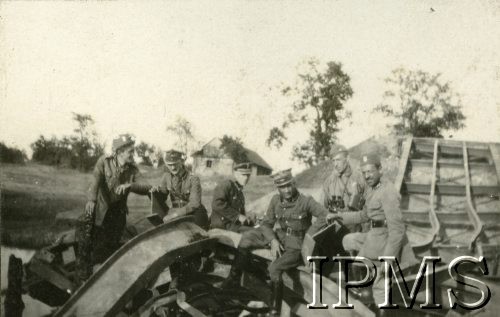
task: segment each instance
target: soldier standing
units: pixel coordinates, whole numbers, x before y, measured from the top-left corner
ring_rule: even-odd
[[[334,170],[330,176],[328,176],[323,185],[322,192],[320,200],[330,213],[334,213],[359,210],[362,206],[363,202],[362,195],[366,185],[361,173],[352,169],[348,159],[348,151],[343,145],[335,145],[330,152],[330,156],[333,163]],[[324,234],[318,244],[320,245],[319,254],[326,256],[333,256],[344,253],[341,237],[349,232],[356,232],[361,230],[361,224],[347,226],[347,230],[344,226],[339,232],[331,230]]]
[[[120,241],[126,225],[126,215],[128,214],[127,199],[130,192],[143,195],[148,195],[149,186],[140,184],[136,182],[138,170],[134,163],[135,142],[129,135],[123,134],[114,139],[112,143],[112,155],[100,157],[94,168],[93,177],[88,193],[88,198],[83,215],[79,219],[76,234],[78,249],[76,264],[77,275],[80,282],[85,281],[92,273],[93,265],[104,262],[110,256],[120,247]]]
[[[211,228],[218,228],[238,232],[242,232],[253,228],[252,225],[253,221],[246,215],[245,206],[245,198],[242,190],[249,180],[251,175],[251,163],[241,163],[233,165],[233,173],[234,179],[227,179],[218,184],[214,190],[212,205],[211,224]]]
[[[233,264],[228,278],[222,287],[227,287],[235,283],[239,283],[243,268],[249,261],[251,249],[262,248],[270,244],[272,255],[274,259],[269,268],[269,272],[271,280],[271,287],[270,312],[271,316],[279,316],[281,311],[281,305],[283,293],[282,273],[290,269],[295,268],[303,264],[303,260],[301,252],[303,241],[306,235],[310,236],[326,225],[326,216],[328,211],[311,197],[302,195],[297,189],[291,173],[291,168],[277,173],[271,176],[280,193],[272,197],[261,227],[256,229],[244,232],[238,247],[239,252]],[[312,225],[312,216],[317,217],[316,222]]]
[[[366,201],[364,210],[356,212],[342,212],[340,215],[344,224],[353,224],[365,222],[370,223],[370,230],[365,233],[357,232],[346,235],[343,239],[343,245],[346,250],[352,252],[359,251],[358,255],[373,260],[377,260],[379,256],[395,256],[400,263],[401,270],[418,263],[406,235],[406,230],[399,204],[399,196],[392,183],[381,180],[382,173],[380,159],[376,154],[362,155],[361,164],[361,169],[367,185],[364,197]],[[373,296],[376,303],[384,303],[384,279],[382,269],[373,284]]]

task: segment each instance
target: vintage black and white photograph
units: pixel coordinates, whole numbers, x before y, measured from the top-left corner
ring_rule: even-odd
[[[0,148],[1,316],[240,317],[246,316],[351,317],[494,317],[500,310],[500,2],[492,0],[274,1],[124,1],[0,1]]]

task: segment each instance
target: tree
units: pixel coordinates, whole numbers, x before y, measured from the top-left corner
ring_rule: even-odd
[[[247,150],[244,148],[243,144],[239,138],[234,138],[225,134],[221,140],[221,144],[220,147],[224,152],[227,155],[236,163],[248,162]]]
[[[383,102],[377,106],[374,110],[394,119],[393,123],[389,125],[397,135],[402,135],[411,134],[417,137],[442,137],[445,130],[457,130],[464,127],[465,116],[462,112],[462,104],[459,95],[453,92],[448,81],[443,83],[439,74],[432,74],[422,71],[417,71],[407,70],[403,68],[396,68],[385,81],[388,86],[387,90],[383,93]]]
[[[77,135],[65,136],[60,139],[53,137],[50,140],[41,135],[31,146],[33,153],[32,159],[43,164],[61,166],[65,166],[78,169],[82,171],[86,171],[92,168],[100,156],[104,154],[104,145],[99,142],[97,134],[93,128],[94,121],[90,115],[84,115],[73,113],[73,119],[78,126],[73,130]]]
[[[27,159],[27,156],[25,152],[14,147],[10,147],[6,145],[2,142],[0,142],[0,162],[5,163],[24,164]]]
[[[144,142],[142,142],[135,146],[137,154],[142,160],[142,164],[145,165],[152,166],[153,164],[152,156],[154,155],[156,150],[154,145],[150,145]]]
[[[273,127],[266,142],[267,146],[281,147],[286,139],[285,130],[291,125],[297,123],[304,123],[309,128],[309,139],[303,144],[297,144],[293,147],[292,159],[298,160],[310,166],[314,165],[327,157],[331,147],[336,141],[335,135],[339,130],[338,125],[340,121],[350,117],[350,112],[344,109],[345,102],[352,97],[353,93],[350,83],[350,78],[342,69],[342,64],[337,62],[328,62],[324,71],[320,71],[320,62],[316,59],[312,58],[305,62],[306,71],[299,71],[297,82],[294,86],[286,86],[280,91],[283,96],[293,99],[290,112],[280,127]]]
[[[168,132],[175,134],[176,140],[175,146],[187,155],[188,151],[192,151],[194,146],[198,145],[197,144],[194,137],[192,124],[184,118],[179,115],[176,119],[175,123],[168,125],[166,129],[168,134]]]

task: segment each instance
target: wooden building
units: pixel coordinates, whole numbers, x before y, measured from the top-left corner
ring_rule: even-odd
[[[214,138],[193,154],[193,171],[195,174],[208,176],[217,174],[220,175],[232,175],[233,160],[221,149],[221,139],[217,138]],[[261,175],[269,175],[272,173],[272,169],[266,161],[257,153],[249,149],[245,148],[247,156],[250,162],[254,164],[252,171],[252,176]]]

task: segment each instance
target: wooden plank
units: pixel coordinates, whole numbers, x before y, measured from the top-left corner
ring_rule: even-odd
[[[432,173],[432,177],[431,190],[429,198],[430,209],[429,214],[429,218],[432,229],[432,237],[431,241],[426,241],[430,246],[438,237],[440,233],[441,229],[440,223],[437,217],[435,209],[435,201],[434,203],[436,185],[437,179],[437,162],[438,160],[439,142],[437,138],[434,143],[433,162]]]
[[[490,144],[489,147],[492,157],[493,162],[495,167],[497,178],[497,183],[500,187],[500,145],[498,144]]]
[[[413,139],[413,137],[411,136],[404,140],[402,147],[402,153],[399,164],[398,174],[395,180],[394,185],[397,191],[400,192],[406,171],[408,159],[411,151]]]
[[[456,168],[462,168],[464,163],[463,164],[463,160],[452,161],[446,160],[438,160],[438,167]],[[431,160],[419,159],[411,159],[410,162],[412,167],[432,167],[433,162]],[[494,165],[486,163],[477,163],[469,162],[469,167],[477,169],[483,169],[487,171],[493,171],[495,167]]]
[[[466,186],[462,185],[446,184],[440,184],[436,184],[437,192],[442,195],[450,195],[465,196],[466,192]],[[485,195],[492,196],[496,197],[500,195],[500,188],[497,186],[479,185],[481,186],[471,186],[471,195]],[[409,194],[430,194],[431,188],[431,184],[427,184],[405,183],[406,191]]]
[[[479,237],[483,232],[483,226],[476,211],[472,202],[471,186],[469,166],[468,159],[468,155],[467,146],[465,142],[463,142],[463,157],[465,174],[466,186],[466,194],[467,208],[465,208],[469,216],[471,222],[474,227],[473,235],[469,244],[469,249],[473,250]]]
[[[445,225],[466,225],[469,219],[467,213],[447,212],[436,212],[439,221]],[[429,213],[426,211],[403,211],[403,218],[406,223],[425,224],[429,224]],[[486,225],[496,226],[500,226],[500,212],[494,211],[488,212],[477,213],[482,222]]]
[[[484,159],[490,161],[491,155],[490,151],[488,147],[478,147],[476,148],[470,148],[469,153],[470,159]],[[448,155],[452,155],[461,156],[462,154],[462,150],[460,146],[444,145],[440,145],[440,153]],[[433,149],[432,144],[420,143],[415,143],[415,147],[418,152],[428,152],[432,153]]]

